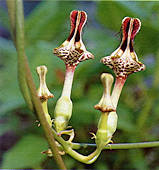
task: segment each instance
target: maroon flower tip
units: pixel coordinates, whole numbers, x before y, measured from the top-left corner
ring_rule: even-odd
[[[128,36],[128,34],[129,26],[131,18],[129,17],[125,17],[122,22],[122,26],[123,36],[124,41]]]
[[[135,18],[125,17],[122,22],[123,37],[124,41],[128,36],[128,33],[131,26],[132,28],[131,35],[131,39],[132,41],[140,29],[141,25],[141,23],[139,19]]]
[[[76,10],[72,11],[70,15],[71,29],[70,34],[68,38],[68,41],[70,41],[74,33],[76,25],[76,21],[78,13],[78,11],[74,11]]]
[[[77,31],[76,35],[75,42],[78,42],[80,39],[80,35],[82,31],[82,29],[86,22],[87,18],[87,14],[83,11],[77,11],[75,10],[71,12],[70,17],[71,29],[70,34],[67,40],[70,41],[72,38],[75,32]]]
[[[123,42],[121,48],[124,52],[125,48],[126,50],[127,42],[130,41],[129,46],[130,44],[130,50],[132,53],[134,49],[133,48],[133,42],[134,38],[140,29],[141,25],[141,23],[139,19],[135,18],[125,17],[122,22],[123,37],[122,42]],[[128,36],[131,39],[129,40],[128,41]]]
[[[131,36],[132,41],[136,35],[139,31],[141,26],[141,23],[139,19],[135,18],[133,22],[133,28]]]
[[[83,27],[85,24],[87,19],[87,15],[86,12],[82,11],[81,10],[81,15],[80,22],[78,28],[79,34],[81,32]]]

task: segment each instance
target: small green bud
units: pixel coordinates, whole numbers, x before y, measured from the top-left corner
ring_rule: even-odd
[[[65,130],[67,127],[67,126],[72,114],[72,102],[70,98],[66,96],[61,96],[57,102],[56,105],[54,113],[55,120],[54,121],[55,128],[58,133],[61,131]]]
[[[103,95],[100,101],[97,105],[94,106],[94,108],[101,111],[102,112],[106,112],[115,111],[115,109],[112,102],[110,94],[111,93],[111,89],[114,79],[112,75],[107,73],[103,73],[101,76],[101,80],[104,88]]]

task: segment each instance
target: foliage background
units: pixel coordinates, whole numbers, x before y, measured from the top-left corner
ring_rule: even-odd
[[[72,93],[73,109],[73,115],[69,124],[75,129],[76,134],[75,141],[92,143],[95,141],[91,140],[89,132],[96,132],[96,128],[100,113],[92,108],[100,100],[102,93],[102,86],[100,80],[100,74],[103,72],[108,72],[113,74],[111,70],[99,62],[102,57],[108,55],[116,49],[120,42],[120,33],[121,21],[125,16],[138,17],[142,23],[141,29],[135,40],[135,49],[140,61],[146,64],[147,69],[143,72],[131,75],[128,79],[123,90],[119,103],[117,112],[119,116],[118,128],[113,138],[114,143],[130,142],[151,141],[158,140],[159,136],[159,104],[159,76],[158,72],[159,62],[159,2],[155,1],[151,2],[107,1],[48,1],[24,1],[26,50],[34,79],[38,88],[38,78],[34,69],[40,65],[45,65],[48,67],[47,82],[49,88],[56,98],[49,100],[49,108],[52,118],[55,104],[60,95],[62,89],[65,69],[62,61],[52,54],[52,49],[60,45],[67,37],[69,33],[69,13],[74,9],[85,10],[88,14],[88,22],[84,29],[84,34],[83,39],[88,50],[92,52],[95,56],[94,60],[81,63],[77,68],[75,74]],[[5,1],[0,1],[0,168],[25,169],[53,169],[57,168],[52,158],[49,158],[39,153],[48,148],[42,129],[37,127],[35,122],[36,118],[28,109],[19,91],[17,79],[17,69],[16,52],[11,39],[9,28],[8,16]],[[93,165],[85,165],[74,160],[68,156],[63,156],[65,162],[68,169],[95,169],[116,170],[120,169],[135,170],[146,170],[150,169],[159,170],[159,161],[158,163],[159,151],[158,147],[153,149],[113,150],[104,150],[98,160]],[[86,154],[90,153],[92,148],[80,151]]]

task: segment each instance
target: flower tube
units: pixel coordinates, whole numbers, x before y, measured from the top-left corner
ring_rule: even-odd
[[[79,11],[73,10],[70,15],[71,29],[70,33],[68,37],[62,44],[62,45],[52,51],[57,56],[62,60],[63,60],[66,66],[66,71],[64,84],[63,89],[61,96],[57,102],[54,113],[55,118],[54,122],[56,131],[59,133],[67,128],[68,122],[70,120],[72,113],[72,102],[70,98],[71,94],[72,85],[74,74],[75,69],[78,64],[84,60],[93,59],[94,57],[91,53],[87,51],[84,44],[83,45],[82,36],[82,30],[84,25],[85,25],[87,18],[87,14],[83,11]]]

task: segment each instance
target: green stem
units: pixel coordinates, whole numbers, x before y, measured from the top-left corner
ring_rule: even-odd
[[[43,110],[45,114],[47,120],[51,128],[52,126],[52,121],[49,113],[48,112],[47,100],[42,102],[41,102]]]
[[[159,147],[159,141],[155,141],[151,142],[147,142],[131,143],[124,143],[114,144],[110,144],[104,147],[103,149],[135,149],[146,148]],[[89,147],[97,147],[97,145],[96,144],[80,143],[74,143],[68,144],[65,140],[64,142],[63,138],[59,137],[53,129],[52,131],[56,140],[64,146],[64,145],[68,147],[67,145],[70,145],[71,148],[76,150]]]
[[[17,45],[18,61],[21,67],[20,68],[24,70],[23,72],[24,78],[26,77],[27,82],[30,93],[32,97],[32,100],[36,110],[38,116],[41,124],[42,125],[49,144],[50,144],[51,149],[54,156],[54,158],[58,165],[60,169],[66,169],[66,168],[57,148],[54,137],[52,133],[52,130],[46,119],[44,111],[43,111],[41,103],[37,95],[36,88],[34,83],[32,77],[29,66],[27,61],[27,57],[25,56],[24,45],[24,24],[23,5],[23,1],[21,0],[16,0],[16,39]],[[20,79],[19,79],[21,84],[21,79],[23,79],[22,74],[23,73],[19,72],[21,73]],[[23,71],[21,70],[20,70],[18,71]]]
[[[18,80],[20,88],[21,91],[25,101],[27,104],[30,110],[34,111],[33,105],[32,103],[30,94],[28,88],[26,80],[26,76],[24,68],[24,58],[23,60],[24,52],[24,43],[22,44],[20,43],[24,42],[24,35],[22,33],[19,35],[19,39],[18,40],[17,37],[17,32],[23,32],[24,28],[23,29],[24,25],[22,22],[18,22],[21,20],[21,14],[23,17],[23,11],[22,11],[20,16],[16,15],[16,1],[14,0],[7,0],[8,12],[10,20],[11,28],[12,37],[14,42],[14,44],[17,50],[18,56]],[[16,25],[19,25],[19,27],[16,27]],[[17,16],[17,20],[16,18]],[[17,41],[15,40],[17,39]]]
[[[15,16],[16,18],[15,13],[15,0],[6,0],[7,5],[8,9],[8,13],[10,22],[11,30],[12,39],[13,39],[15,46],[16,44],[16,22],[15,24],[16,20]]]
[[[65,152],[75,159],[81,162],[86,164],[90,164],[94,162],[97,159],[101,152],[101,149],[97,148],[95,151],[90,154],[91,155],[85,156],[80,154],[74,150],[72,148],[72,143],[70,143],[66,141],[61,137],[57,135],[56,131],[52,129],[52,132],[55,138],[62,146]]]
[[[104,147],[103,149],[133,149],[146,148],[159,147],[159,141],[156,141],[152,142],[147,142],[131,143],[124,143],[114,144],[110,144]],[[71,145],[72,149],[78,149],[90,147],[96,147],[96,144],[79,143],[72,143]]]

